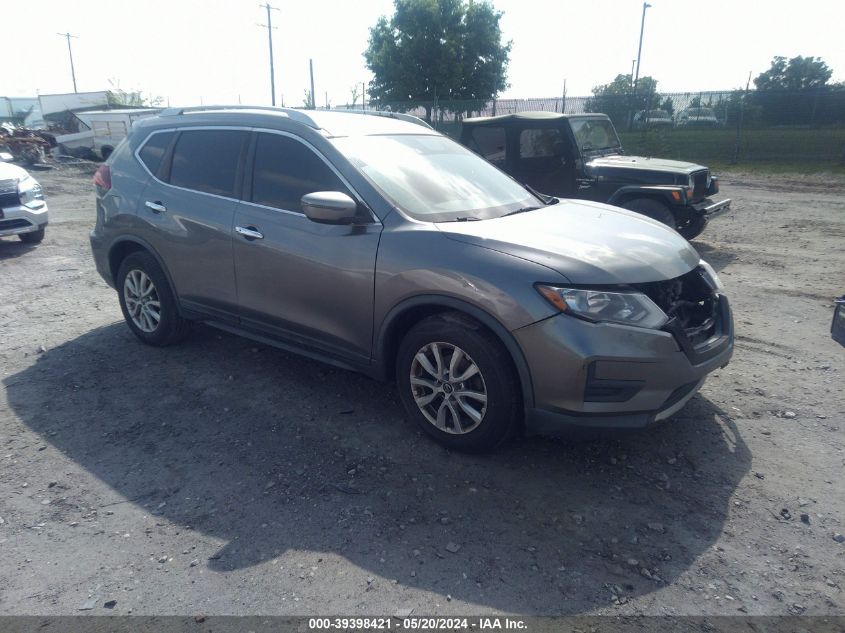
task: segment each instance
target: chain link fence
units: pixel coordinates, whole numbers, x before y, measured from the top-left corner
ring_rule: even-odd
[[[370,103],[368,108],[409,113],[429,121],[436,129],[455,138],[459,137],[462,120],[469,117],[502,115],[530,111],[542,111],[572,114],[602,112],[611,118],[627,153],[663,157],[715,165],[758,165],[805,169],[830,169],[845,166],[845,88],[828,87],[803,91],[766,91],[744,90],[672,93],[595,95],[587,97],[562,97],[471,101],[440,100],[430,102]]]

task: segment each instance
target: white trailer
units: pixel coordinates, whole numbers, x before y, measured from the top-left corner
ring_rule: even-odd
[[[108,157],[120,141],[126,137],[134,122],[140,119],[156,115],[160,112],[161,108],[147,108],[139,109],[121,109],[86,111],[78,111],[73,114],[91,130],[91,148],[104,159]]]

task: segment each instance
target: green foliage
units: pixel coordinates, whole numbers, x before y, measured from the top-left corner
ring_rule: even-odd
[[[369,84],[369,96],[374,105],[389,106],[404,111],[420,106],[426,108],[426,119],[430,121],[433,101],[466,101],[462,111],[472,111],[507,87],[507,66],[511,43],[503,43],[499,21],[503,15],[488,3],[459,0],[394,0],[394,15],[389,19],[383,15],[370,30],[368,47],[364,54],[367,65],[375,77]]]
[[[313,96],[310,90],[304,89],[303,107],[307,109],[315,109],[315,105]]]
[[[826,86],[833,72],[821,58],[798,56],[788,60],[781,56],[775,56],[769,69],[756,77],[754,83],[758,90],[803,90]]]
[[[585,103],[585,111],[589,112],[606,113],[611,119],[617,128],[626,128],[636,112],[643,110],[659,109],[660,105],[660,95],[656,92],[658,82],[650,76],[640,77],[635,90],[632,84],[632,75],[619,74],[612,82],[592,88],[593,96]]]
[[[152,97],[145,99],[141,91],[128,91],[121,89],[119,80],[111,79],[108,81],[112,88],[106,92],[107,99],[109,106],[116,107],[153,107],[161,105],[164,101],[162,96]]]
[[[845,121],[845,90],[841,84],[829,84],[833,72],[821,58],[797,56],[788,60],[784,57],[778,56],[773,59],[769,69],[754,79],[756,90],[752,101],[762,110],[762,118],[766,123],[778,125],[789,124],[820,124],[841,122]]]

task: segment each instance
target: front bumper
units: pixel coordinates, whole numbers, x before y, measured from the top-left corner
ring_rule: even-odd
[[[713,201],[711,198],[707,198],[697,203],[691,205],[697,214],[705,216],[709,220],[725,213],[730,209],[731,199],[725,199],[718,201]]]
[[[42,202],[40,206],[36,206],[33,208],[23,205],[12,206],[3,208],[0,212],[0,237],[10,236],[28,233],[35,232],[45,227],[48,222],[48,208],[46,202]]]
[[[639,428],[674,415],[698,391],[709,373],[727,364],[732,356],[734,338],[731,311],[727,300],[723,295],[719,300],[720,319],[718,328],[708,340],[694,347],[673,331],[648,329],[604,323],[590,323],[562,314],[514,331],[530,369],[534,393],[534,408],[527,410],[526,423],[528,433],[551,434],[568,426],[603,428]]]

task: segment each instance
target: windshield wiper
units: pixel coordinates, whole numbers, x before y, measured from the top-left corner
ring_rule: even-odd
[[[542,208],[535,206],[528,206],[506,213],[498,217],[505,217],[521,213],[528,212]]]
[[[546,205],[553,205],[559,203],[559,199],[553,196],[546,195],[539,192],[529,185],[523,183],[523,187],[539,199]]]

